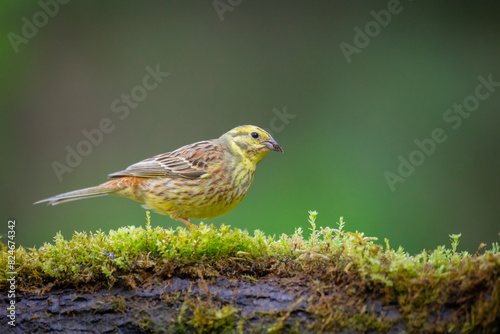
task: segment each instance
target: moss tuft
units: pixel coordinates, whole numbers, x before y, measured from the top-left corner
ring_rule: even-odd
[[[410,331],[470,332],[499,330],[500,280],[500,254],[497,242],[490,251],[481,246],[475,255],[457,251],[460,235],[451,235],[451,248],[442,246],[411,256],[400,247],[395,251],[386,239],[383,247],[376,239],[359,232],[347,232],[342,217],[336,228],[316,227],[317,212],[309,212],[310,236],[305,239],[302,228],[297,228],[294,234],[271,237],[258,230],[251,235],[246,231],[225,225],[218,228],[213,225],[202,224],[196,229],[151,227],[149,213],[145,227],[128,226],[106,232],[77,232],[67,241],[59,232],[52,243],[46,243],[38,249],[25,249],[21,247],[15,250],[16,260],[18,292],[42,294],[56,288],[73,288],[85,292],[121,285],[134,289],[173,277],[178,277],[208,280],[215,278],[236,278],[252,284],[265,277],[294,278],[313,292],[304,301],[300,300],[287,312],[272,312],[275,321],[264,325],[259,330],[271,332],[304,330],[299,326],[292,326],[288,320],[289,315],[298,309],[310,315],[318,321],[308,326],[309,330],[330,330],[348,328],[360,331],[387,331],[401,323]],[[176,312],[175,331],[220,332],[243,329],[247,318],[236,305],[214,305],[209,298],[202,299],[176,295],[165,296],[162,302],[180,306]],[[158,323],[154,324],[148,311],[144,310],[137,318],[139,328],[157,331]],[[6,284],[9,252],[2,243],[0,288]],[[122,298],[117,297],[110,302],[113,311],[126,312],[127,306]],[[458,305],[451,313],[449,305]]]

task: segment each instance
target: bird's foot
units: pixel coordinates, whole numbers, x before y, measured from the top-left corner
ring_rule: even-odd
[[[198,227],[197,225],[192,223],[188,220],[180,217],[177,217],[176,219],[182,222],[187,225],[188,228],[191,229],[197,229]]]

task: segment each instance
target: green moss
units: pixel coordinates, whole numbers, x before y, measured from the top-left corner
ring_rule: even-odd
[[[220,228],[202,223],[197,230],[151,227],[149,213],[144,227],[127,226],[117,230],[75,233],[70,240],[65,240],[59,232],[52,243],[46,243],[38,249],[15,249],[18,289],[27,293],[43,293],[57,287],[73,287],[86,292],[119,284],[133,288],[153,279],[160,280],[175,276],[208,279],[215,277],[241,278],[248,282],[258,281],[260,277],[271,275],[278,277],[299,277],[315,291],[307,302],[309,306],[306,311],[318,320],[316,329],[328,330],[342,328],[360,330],[388,331],[394,324],[404,322],[410,331],[457,331],[470,332],[492,327],[499,320],[500,290],[500,256],[498,244],[485,251],[483,244],[475,255],[456,251],[460,235],[451,235],[451,248],[442,246],[411,256],[400,247],[395,251],[385,239],[385,247],[360,232],[345,232],[342,217],[337,228],[316,227],[317,212],[310,212],[309,221],[311,232],[309,238],[304,238],[302,229],[298,227],[293,235],[267,236],[259,230],[252,234],[223,224]],[[183,300],[177,315],[176,331],[221,332],[244,327],[245,318],[234,305],[212,305],[209,300],[194,300],[184,297],[166,296],[164,301],[176,306]],[[287,323],[288,313],[273,313],[274,323],[264,326],[267,332],[291,331],[296,330]],[[1,243],[2,253],[0,264],[3,288],[7,279],[8,255],[6,246]],[[143,330],[153,330],[149,314],[145,311],[138,317]],[[124,312],[126,307],[120,297],[110,302],[114,310]],[[461,304],[452,315],[442,311],[446,305]]]
[[[125,301],[123,297],[118,296],[111,299],[111,308],[115,311],[121,312],[125,312],[126,308],[125,303]]]

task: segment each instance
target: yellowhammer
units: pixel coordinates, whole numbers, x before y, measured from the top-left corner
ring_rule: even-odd
[[[161,154],[134,164],[122,171],[108,175],[112,180],[97,186],[65,193],[42,200],[35,203],[47,202],[52,205],[80,199],[113,194],[145,203],[144,207],[169,216],[184,223],[190,228],[197,226],[189,222],[188,218],[209,219],[228,213],[241,201],[248,191],[253,179],[256,166],[269,151],[283,151],[282,147],[263,129],[250,125],[235,127],[217,139],[203,141],[182,147],[172,152]]]

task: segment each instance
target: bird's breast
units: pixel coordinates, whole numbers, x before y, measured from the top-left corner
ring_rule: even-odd
[[[227,173],[229,177],[226,179],[230,180],[232,186],[235,188],[246,192],[251,185],[252,184],[255,171],[255,168],[251,168],[244,164],[237,164],[229,167]]]

